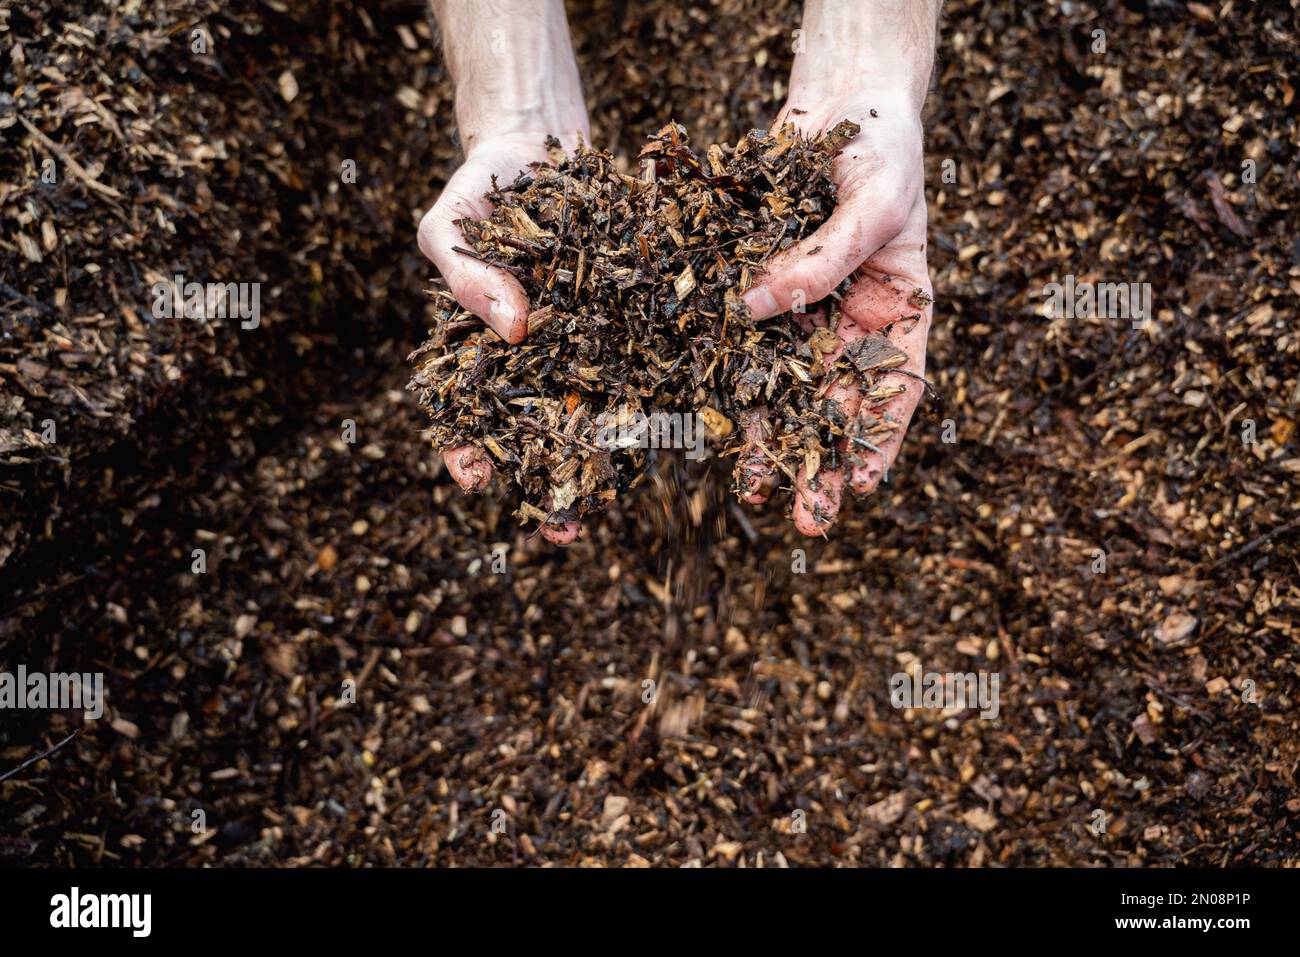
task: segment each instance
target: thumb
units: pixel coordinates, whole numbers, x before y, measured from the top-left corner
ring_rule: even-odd
[[[468,244],[456,221],[463,218],[485,218],[490,212],[485,201],[469,198],[486,192],[487,185],[476,192],[470,192],[457,180],[465,170],[464,166],[451,179],[436,203],[423,218],[419,226],[418,239],[420,250],[434,263],[460,305],[478,316],[507,342],[517,343],[523,340],[527,332],[528,299],[518,281],[506,271],[479,261],[464,253],[455,251],[454,247],[466,248]]]

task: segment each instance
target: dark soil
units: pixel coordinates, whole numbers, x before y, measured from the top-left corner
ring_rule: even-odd
[[[928,370],[944,400],[917,416],[889,485],[848,511],[824,541],[798,537],[779,506],[748,510],[727,499],[728,478],[664,459],[637,493],[590,520],[576,545],[560,551],[518,529],[513,492],[466,497],[435,463],[404,361],[430,325],[414,225],[454,163],[450,94],[423,8],[411,3],[145,3],[131,16],[96,4],[37,0],[0,13],[0,462],[0,670],[105,671],[109,711],[54,754],[0,781],[0,861],[12,864],[190,864],[1211,865],[1300,863],[1296,777],[1300,754],[1300,439],[1300,166],[1294,81],[1296,4],[947,5],[926,146],[936,304]],[[781,106],[799,5],[755,0],[630,4],[590,1],[570,5],[598,141],[628,165],[642,141],[674,116],[701,142],[732,142]],[[154,321],[148,314],[150,273],[263,283],[263,327]],[[888,676],[918,661],[927,670],[1001,673],[999,717],[891,708]],[[1154,321],[1042,318],[1042,288],[1065,279],[1152,283]],[[0,712],[0,776],[82,725],[73,713]],[[39,182],[49,150],[22,117],[116,197],[61,168],[56,185]],[[190,55],[194,23],[212,31],[211,57]],[[206,549],[207,574],[191,574],[192,549]],[[38,438],[45,418],[59,423],[54,447]]]

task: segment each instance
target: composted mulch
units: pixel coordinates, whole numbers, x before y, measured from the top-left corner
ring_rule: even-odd
[[[1296,4],[947,4],[926,139],[935,307],[929,371],[940,397],[919,413],[888,485],[846,513],[824,540],[800,538],[778,506],[745,509],[727,498],[728,477],[666,459],[638,493],[589,521],[578,544],[560,551],[518,527],[508,489],[469,498],[449,480],[423,436],[405,357],[427,334],[429,268],[414,248],[414,226],[456,160],[451,92],[426,13],[415,3],[36,2],[0,14],[0,539],[0,669],[104,671],[109,709],[93,724],[71,713],[7,711],[0,722],[0,776],[81,728],[63,748],[0,782],[0,862],[19,865],[471,865],[1296,865],[1300,723],[1300,439],[1300,166],[1294,81]],[[629,165],[643,139],[675,117],[702,143],[731,141],[772,119],[784,99],[799,4],[748,0],[631,4],[586,0],[569,7],[598,142]],[[263,326],[152,318],[149,284],[179,271],[200,280],[262,282]],[[918,663],[927,671],[997,671],[1002,677],[998,718],[891,707],[888,676]],[[1043,317],[1042,288],[1065,279],[1151,283],[1154,321]],[[195,28],[209,32],[210,54],[191,52]]]

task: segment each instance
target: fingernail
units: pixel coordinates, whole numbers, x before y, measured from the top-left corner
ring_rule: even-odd
[[[775,314],[779,311],[777,303],[773,295],[766,286],[759,286],[749,290],[741,297],[756,318],[764,318]]]
[[[488,319],[489,323],[502,339],[509,341],[516,315],[515,310],[503,300],[497,299],[491,306]]]

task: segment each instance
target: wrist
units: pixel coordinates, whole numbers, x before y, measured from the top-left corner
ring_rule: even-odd
[[[528,100],[506,99],[487,101],[480,97],[457,99],[457,122],[465,155],[469,156],[484,145],[505,140],[516,140],[524,147],[542,151],[546,136],[556,136],[566,148],[571,148],[580,134],[586,142],[590,140],[589,123],[581,102],[561,96],[547,95]]]
[[[879,101],[883,110],[904,111],[919,119],[928,89],[933,62],[938,4],[935,0],[857,0],[848,4],[831,0],[807,0],[791,76],[791,102],[797,97],[809,104]]]
[[[787,99],[788,106],[814,113],[829,112],[844,113],[847,106],[857,106],[863,114],[873,109],[878,115],[892,120],[902,118],[920,123],[928,83],[922,80],[915,82],[900,82],[897,74],[875,74],[865,71],[858,71],[848,80],[792,82]],[[865,117],[859,116],[846,116],[859,122]],[[836,115],[831,122],[836,122],[847,117]]]
[[[912,89],[899,85],[892,80],[875,81],[870,77],[860,75],[853,84],[792,83],[782,114],[784,121],[795,121],[797,126],[807,129],[828,129],[842,120],[849,119],[861,126],[886,122],[896,126],[921,127],[921,107],[924,101]]]
[[[525,134],[542,139],[548,132],[568,143],[578,131],[587,136],[588,127],[582,90],[562,0],[496,0],[490,7],[466,0],[434,0],[434,11],[443,32],[446,60],[456,91],[456,115],[464,149],[468,155],[480,141]]]

